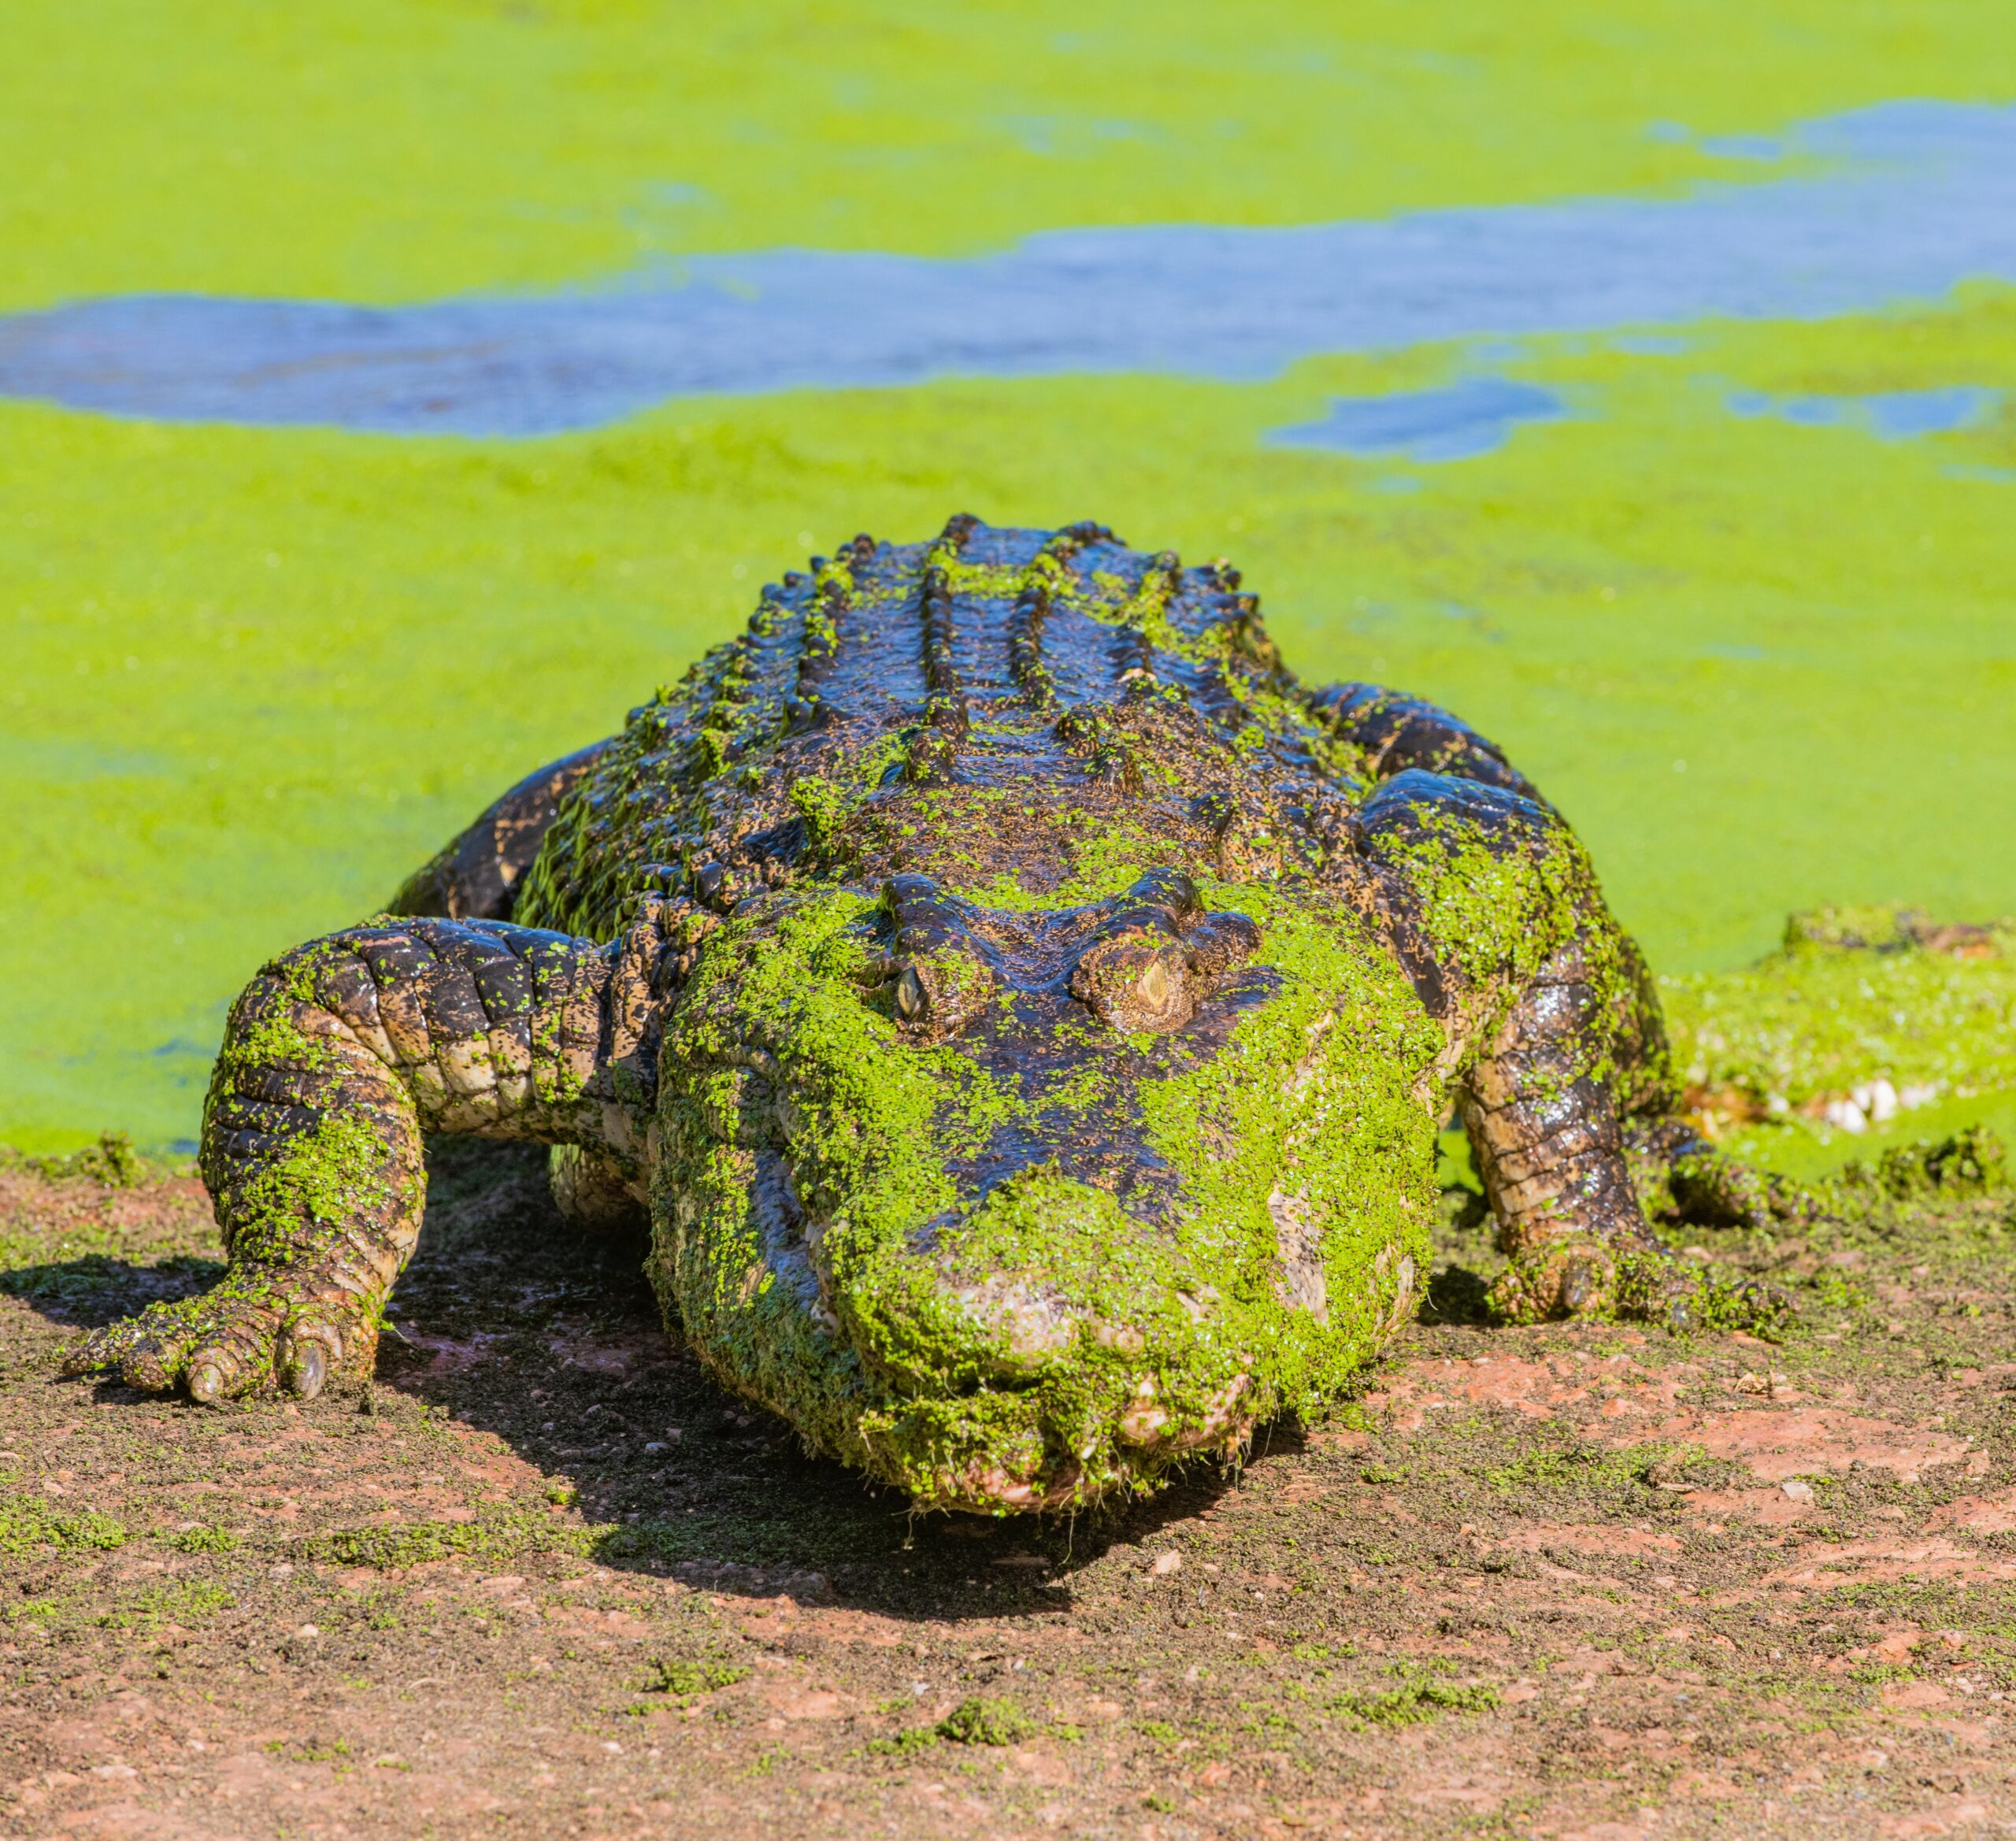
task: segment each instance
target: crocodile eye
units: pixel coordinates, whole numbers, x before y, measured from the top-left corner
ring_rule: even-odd
[[[1193,890],[1186,878],[1143,878],[1109,924],[1110,929],[1082,953],[1071,973],[1070,991],[1110,1026],[1123,1032],[1167,1032],[1183,1027],[1225,973],[1250,959],[1260,946],[1260,932],[1250,919],[1236,912],[1199,916]]]
[[[941,1039],[965,1031],[993,1006],[998,983],[990,967],[976,955],[950,946],[919,956],[904,965],[895,982],[891,995],[898,1023],[914,1035]]]

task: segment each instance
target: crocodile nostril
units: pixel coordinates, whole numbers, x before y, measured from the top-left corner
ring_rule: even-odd
[[[1137,930],[1100,941],[1080,958],[1070,977],[1071,992],[1113,1028],[1125,1031],[1166,1032],[1182,1026],[1195,1007],[1187,976],[1185,948],[1166,935]]]

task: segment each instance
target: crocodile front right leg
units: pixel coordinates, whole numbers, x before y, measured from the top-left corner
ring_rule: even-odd
[[[163,1391],[182,1384],[201,1402],[284,1388],[307,1398],[339,1376],[359,1380],[370,1372],[384,1300],[417,1239],[425,1195],[422,1133],[454,1132],[592,1146],[636,1170],[654,1091],[659,1001],[653,991],[665,945],[654,914],[612,946],[505,924],[410,919],[349,929],[287,954],[264,969],[234,1006],[207,1100],[201,1163],[230,1261],[224,1280],[201,1297],[154,1306],[86,1339],[65,1363],[69,1373],[115,1370],[132,1385]]]

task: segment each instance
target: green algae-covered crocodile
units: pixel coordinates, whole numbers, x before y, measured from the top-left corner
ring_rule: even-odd
[[[750,628],[634,712],[621,734],[532,775],[407,883],[387,914],[281,956],[237,1000],[208,1098],[202,1158],[231,1261],[215,1290],[112,1326],[81,1344],[72,1365],[213,1401],[368,1374],[384,1301],[420,1228],[427,1133],[547,1142],[561,1209],[584,1224],[647,1214],[650,1272],[667,1318],[725,1386],[784,1416],[810,1443],[932,1505],[999,1511],[1059,1508],[1147,1486],[1186,1455],[1232,1452],[1262,1418],[1332,1397],[1417,1305],[1425,1280],[1440,1121],[1459,1106],[1509,1262],[1494,1302],[1514,1319],[1598,1310],[1659,1317],[1777,1308],[1667,1256],[1647,1219],[1758,1217],[1784,1203],[1681,1124],[1653,991],[1567,825],[1489,742],[1440,709],[1368,685],[1308,690],[1284,669],[1233,569],[1131,550],[1101,526],[1006,530],[958,517],[929,543],[854,541],[764,591]]]

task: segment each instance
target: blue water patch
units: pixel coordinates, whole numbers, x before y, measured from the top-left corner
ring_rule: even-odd
[[[1784,138],[1799,169],[1675,197],[1599,198],[1274,228],[1177,224],[1047,232],[988,257],[943,259],[800,248],[698,257],[609,286],[537,297],[469,297],[391,307],[180,295],[107,298],[0,319],[0,394],[152,418],[525,436],[604,424],[675,397],[802,387],[888,387],[940,377],[1144,372],[1250,380],[1315,354],[1399,348],[1430,341],[1671,325],[1703,317],[1813,318],[1940,297],[1970,277],[2016,277],[2016,107],[1898,102],[1814,123]]]
[[[1702,151],[1718,157],[1770,162],[1784,159],[1790,150],[1784,141],[1776,137],[1742,135],[1700,137],[1694,143]]]
[[[1818,426],[1845,423],[1861,425],[1885,439],[1907,439],[1959,429],[1985,420],[1999,403],[2001,391],[1984,387],[1955,386],[1856,395],[1821,394],[1776,397],[1748,391],[1731,392],[1725,400],[1732,412],[1745,417],[1769,415],[1792,422]]]
[[[1274,431],[1266,438],[1272,444],[1321,447],[1362,454],[1402,454],[1420,462],[1448,461],[1483,454],[1501,446],[1515,428],[1523,423],[1560,419],[1568,413],[1566,403],[1554,393],[1537,385],[1488,376],[1468,379],[1442,388],[1369,397],[1333,398],[1329,416],[1320,422]]]

